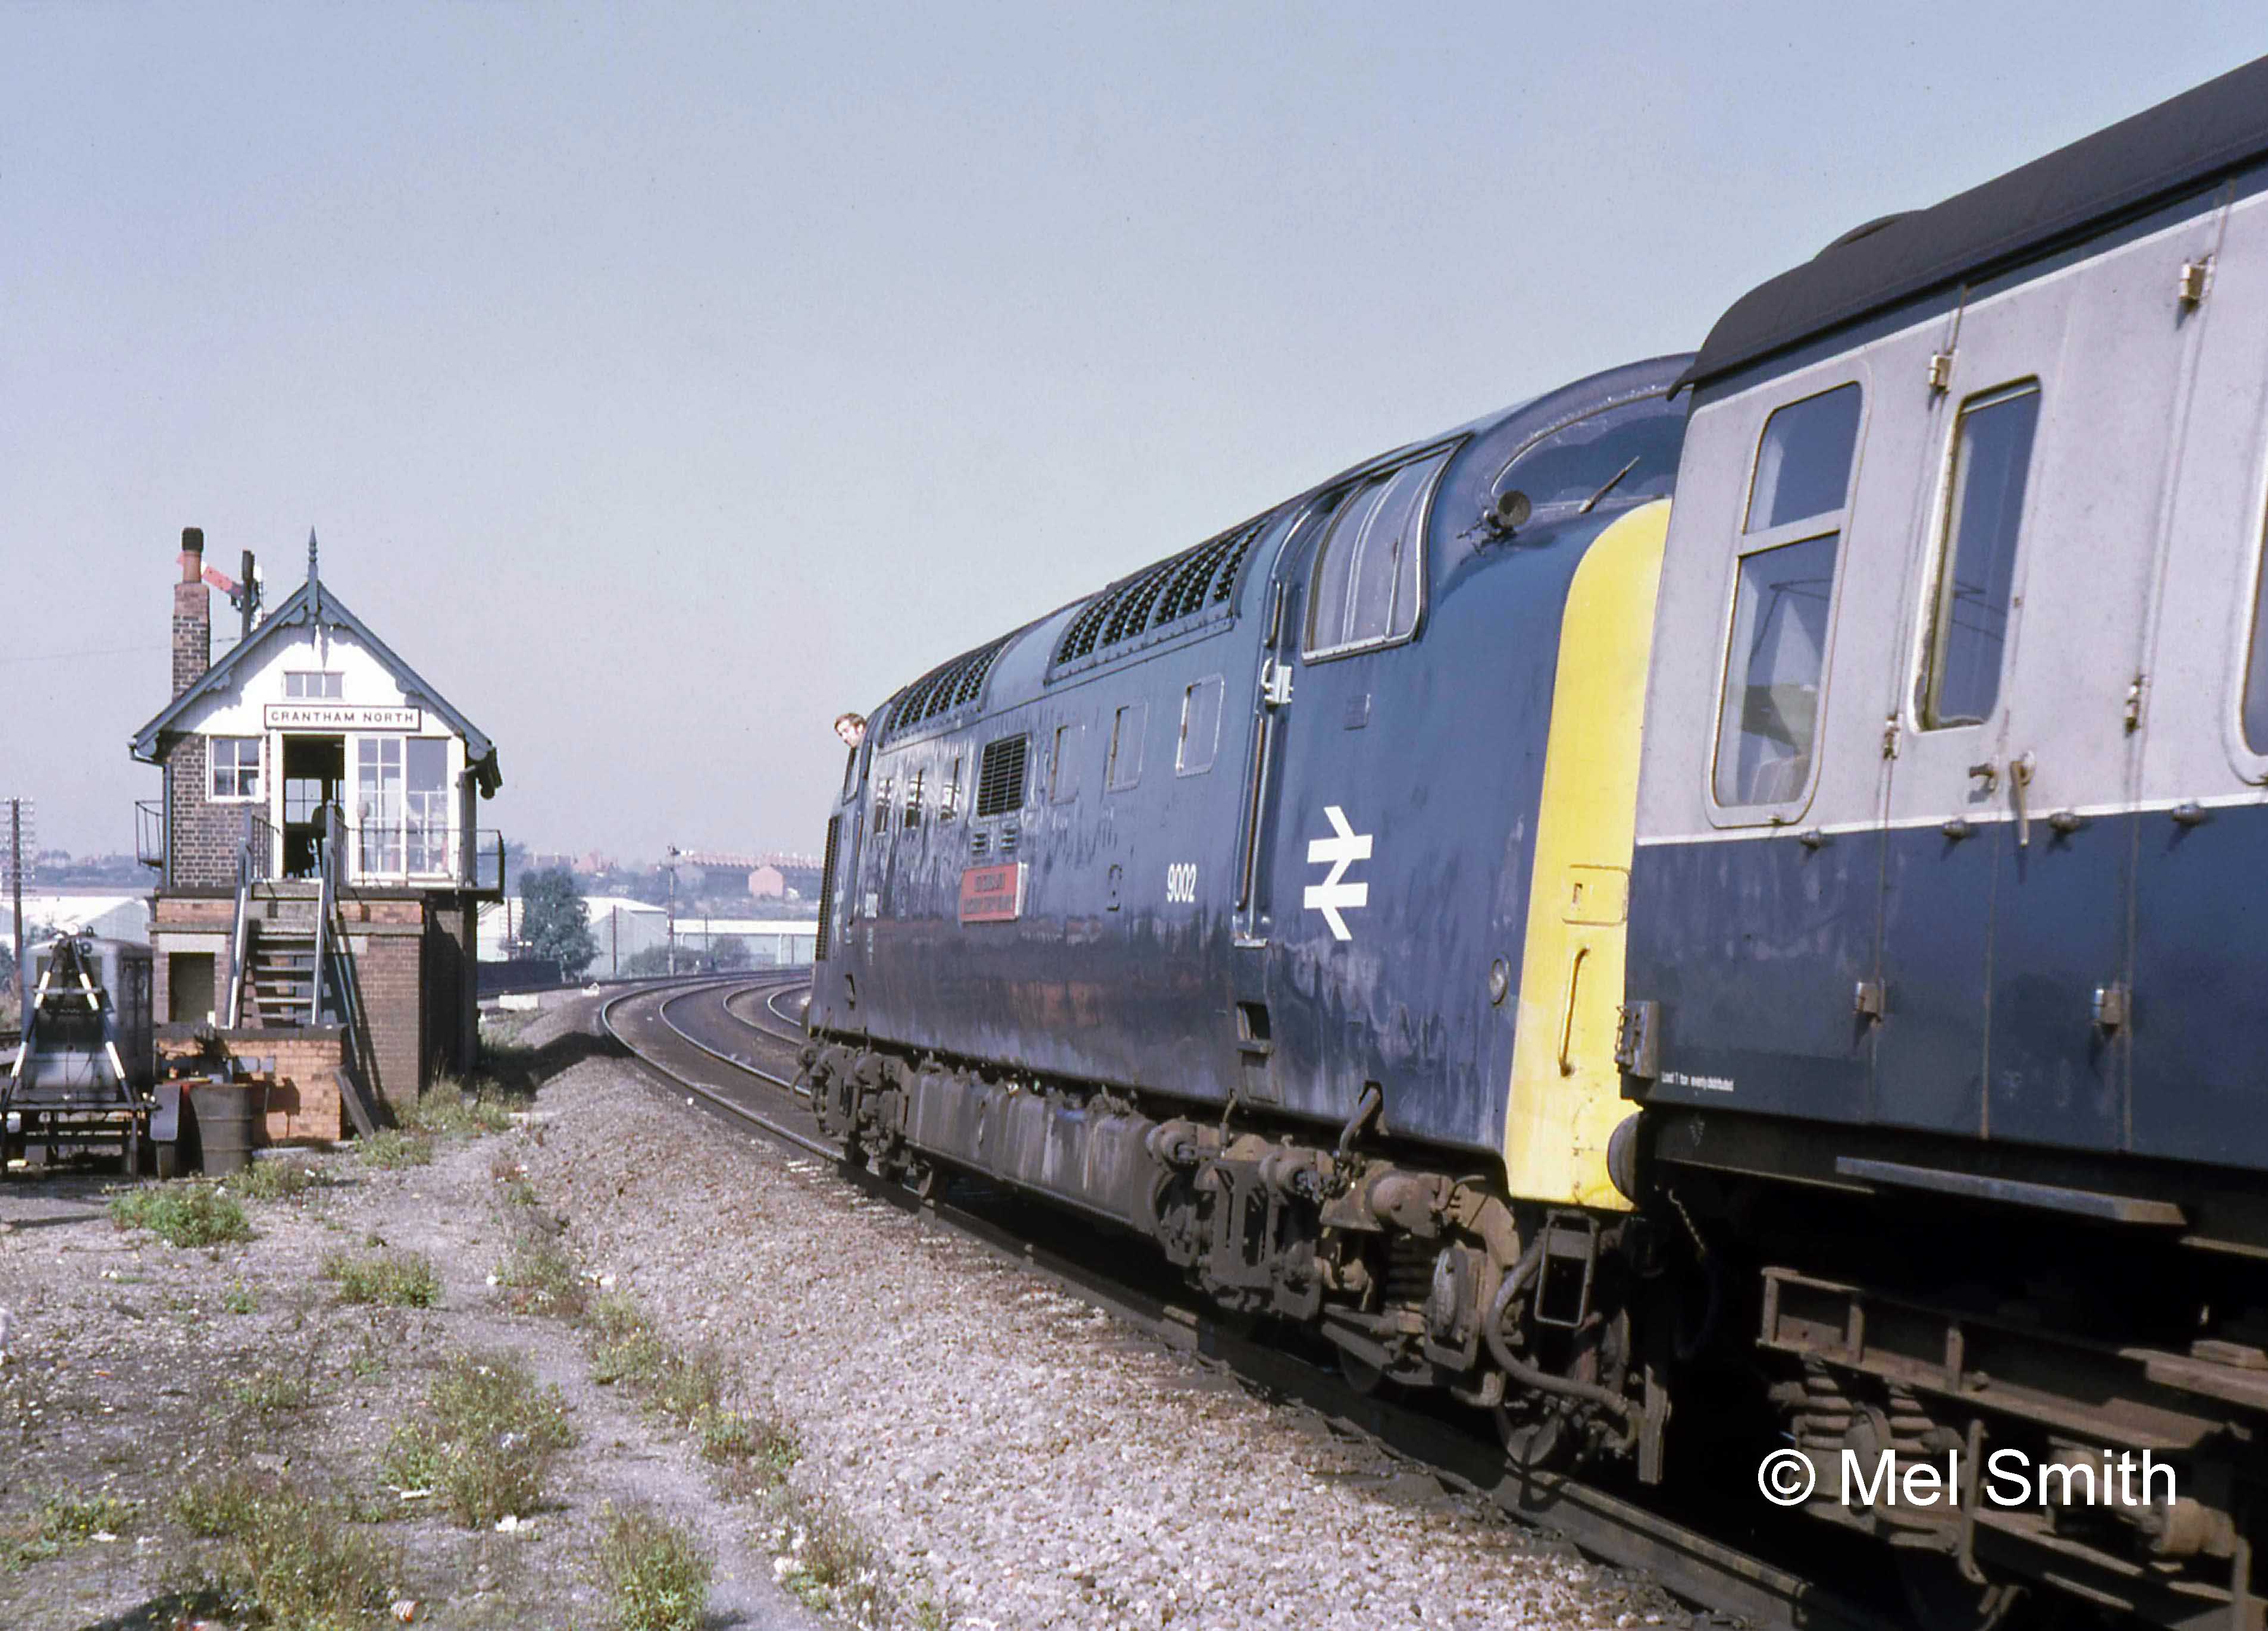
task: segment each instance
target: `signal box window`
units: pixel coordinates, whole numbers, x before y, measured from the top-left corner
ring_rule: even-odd
[[[1054,734],[1053,750],[1049,765],[1049,797],[1051,803],[1067,803],[1078,796],[1079,777],[1079,753],[1083,736],[1083,725],[1074,723],[1058,726]]]
[[[2033,380],[1973,398],[1961,411],[1955,435],[1938,573],[1920,688],[1918,717],[1925,729],[1978,724],[1992,714],[2000,685],[2017,543],[2040,402],[2039,386]]]
[[[262,738],[208,738],[210,779],[210,797],[216,800],[254,800],[261,795],[260,776]]]
[[[1750,532],[1771,529],[1843,509],[1847,492],[1861,408],[1861,389],[1855,382],[1783,406],[1770,415],[1761,441],[1744,530]]]
[[[1406,640],[1415,630],[1424,588],[1424,533],[1432,492],[1453,448],[1370,479],[1351,492],[1340,505],[1318,547],[1309,590],[1305,651],[1310,658]]]
[[[1177,775],[1192,775],[1210,771],[1216,757],[1224,692],[1224,680],[1216,675],[1189,685],[1185,693],[1177,754]]]
[[[979,769],[975,814],[981,819],[1010,813],[1020,808],[1024,801],[1027,738],[1021,734],[989,742],[983,751]]]
[[[1741,560],[1716,756],[1715,794],[1723,806],[1784,804],[1800,797],[1808,780],[1815,737],[1839,534],[1832,533],[1749,554]]]
[[[342,695],[342,676],[339,672],[287,672],[284,677],[287,700],[339,700]]]
[[[1138,782],[1142,766],[1143,740],[1146,726],[1146,702],[1138,702],[1121,706],[1116,712],[1108,753],[1107,788],[1113,791],[1129,790]]]

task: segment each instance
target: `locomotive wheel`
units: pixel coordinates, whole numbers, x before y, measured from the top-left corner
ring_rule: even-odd
[[[1547,1409],[1540,1415],[1515,1414],[1506,1404],[1494,1407],[1493,1414],[1508,1463],[1521,1471],[1556,1470],[1572,1461],[1579,1437],[1572,1423],[1557,1410]]]
[[[1382,1369],[1360,1357],[1345,1347],[1340,1346],[1336,1348],[1339,1370],[1343,1378],[1352,1390],[1359,1394],[1366,1397],[1375,1392],[1385,1377]]]
[[[1911,1613],[1922,1631],[1992,1631],[2005,1621],[2024,1594],[2022,1586],[1997,1581],[1980,1586],[1964,1578],[1954,1559],[1940,1553],[1900,1549],[1896,1554],[1899,1578]]]

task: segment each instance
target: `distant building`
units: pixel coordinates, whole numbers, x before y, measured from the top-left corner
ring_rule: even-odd
[[[320,582],[311,536],[307,580],[215,664],[201,532],[185,531],[172,621],[173,699],[135,736],[132,753],[164,772],[164,799],[141,807],[142,857],[160,871],[151,929],[161,1048],[189,1049],[199,1027],[212,1026],[232,1054],[263,1062],[298,1096],[284,1120],[291,1132],[337,1137],[342,1109],[359,1121],[407,1107],[438,1075],[469,1069],[477,1042],[474,960],[475,909],[497,897],[500,842],[476,828],[477,804],[501,784],[496,746]]]
[[[749,896],[759,899],[783,899],[786,891],[785,881],[780,870],[775,866],[767,864],[758,866],[748,873],[747,887]]]
[[[26,893],[23,897],[26,943],[35,945],[60,935],[81,935],[144,944],[149,942],[151,907],[148,894],[88,891],[83,892]]]

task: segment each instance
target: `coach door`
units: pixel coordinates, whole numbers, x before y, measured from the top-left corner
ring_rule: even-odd
[[[2030,871],[2038,758],[2014,742],[2006,675],[2021,625],[2015,577],[2047,385],[2040,371],[2055,361],[2066,324],[2059,285],[1948,315],[1942,333],[1913,340],[1913,356],[1884,361],[1928,408],[1904,415],[1926,428],[1906,467],[1913,471],[1901,636],[1889,665],[1888,712],[1895,723],[1884,832],[1881,967],[1884,1019],[1876,1056],[1875,1117],[1885,1122],[1968,1135],[1989,1126],[1987,1080],[1995,886],[2012,851]]]

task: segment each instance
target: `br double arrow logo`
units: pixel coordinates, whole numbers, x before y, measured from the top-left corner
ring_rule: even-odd
[[[1367,883],[1342,881],[1349,867],[1356,861],[1366,860],[1372,856],[1373,834],[1355,834],[1339,805],[1327,806],[1324,812],[1336,836],[1309,841],[1308,859],[1310,865],[1328,863],[1331,869],[1322,882],[1306,886],[1302,903],[1307,909],[1321,910],[1335,939],[1347,942],[1353,937],[1340,911],[1366,907]]]

